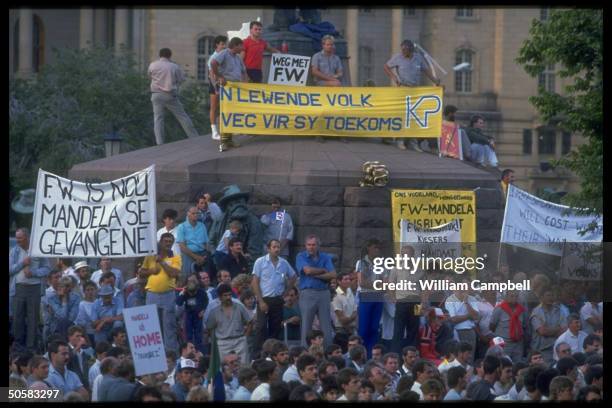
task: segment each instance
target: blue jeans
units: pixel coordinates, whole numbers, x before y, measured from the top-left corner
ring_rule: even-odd
[[[498,160],[495,151],[489,146],[476,143],[473,143],[470,148],[471,154],[471,160],[479,164],[488,165],[494,167],[498,167]]]
[[[375,345],[378,339],[378,332],[383,310],[383,302],[369,301],[364,301],[360,300],[358,308],[358,331],[363,340],[363,344],[367,351],[368,359],[371,358],[372,347]]]
[[[166,349],[173,350],[177,353],[179,347],[177,337],[176,310],[175,309],[176,296],[174,290],[169,290],[169,291],[158,293],[147,291],[146,298],[146,304],[153,304],[157,305],[158,312],[160,320],[160,325],[162,332]]]
[[[185,329],[187,340],[193,343],[196,349],[204,354],[204,349],[202,341],[202,333],[203,327],[202,318],[198,317],[198,312],[185,311]]]

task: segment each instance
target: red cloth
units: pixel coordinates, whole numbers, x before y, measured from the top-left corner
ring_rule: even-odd
[[[418,333],[419,337],[419,347],[420,357],[425,359],[432,360],[438,360],[438,355],[435,349],[435,344],[436,333],[429,324],[424,325],[426,326],[421,326]]]
[[[523,337],[523,330],[522,325],[520,320],[520,316],[525,310],[522,305],[516,303],[513,311],[511,307],[505,300],[499,304],[500,308],[510,316],[510,320],[509,333],[511,341],[515,342],[522,341]]]
[[[265,40],[261,39],[256,41],[249,36],[248,38],[243,41],[243,46],[245,54],[244,58],[244,62],[247,69],[262,69],[263,54],[268,44]]]

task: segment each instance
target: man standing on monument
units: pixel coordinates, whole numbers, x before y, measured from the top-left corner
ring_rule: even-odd
[[[317,86],[341,86],[341,80],[343,73],[342,64],[339,57],[334,52],[334,45],[335,41],[333,36],[329,35],[325,35],[322,39],[322,50],[313,55],[311,64],[313,77]]]
[[[394,86],[400,86],[415,87],[420,86],[421,72],[424,72],[429,79],[437,86],[440,86],[440,79],[435,76],[430,66],[421,53],[415,52],[415,44],[410,40],[404,40],[401,44],[401,53],[395,54],[384,66],[384,70],[386,74],[391,80]],[[423,152],[418,143],[418,139],[412,139],[410,142],[411,147],[416,151]],[[406,149],[403,139],[397,139],[397,147],[402,150]]]
[[[212,72],[211,76],[216,84],[217,93],[220,94],[219,86],[225,86],[227,81],[242,82],[248,82],[246,68],[239,54],[243,51],[243,40],[237,37],[233,37],[230,41],[227,48],[222,51],[212,59],[211,66]],[[219,147],[220,152],[226,151],[229,147],[238,147],[239,145],[233,142],[231,134],[221,134],[221,143]]]
[[[302,345],[306,346],[306,336],[311,330],[315,314],[317,315],[324,335],[324,345],[329,346],[332,342],[332,333],[330,307],[331,303],[331,296],[328,283],[337,277],[331,254],[319,251],[320,243],[319,238],[313,234],[306,237],[305,244],[306,249],[298,254],[296,260],[296,270],[299,275],[299,286],[300,294],[299,305],[302,315],[301,338]]]
[[[250,24],[250,34],[248,38],[243,41],[243,51],[241,52],[241,56],[244,62],[250,82],[258,83],[262,83],[263,75],[262,69],[263,55],[264,51],[271,53],[281,53],[278,49],[270,46],[266,41],[261,38],[263,27],[259,21],[252,21]]]
[[[334,43],[335,43],[334,37],[330,35],[326,35],[322,37],[322,50],[312,56],[311,69],[314,81],[317,86],[330,86],[334,87],[341,86],[341,79],[343,75],[342,63],[340,59],[334,52],[335,47]],[[315,139],[321,143],[325,141],[324,137],[319,136]],[[348,141],[343,137],[341,140],[346,143]]]
[[[154,117],[154,131],[157,145],[164,144],[164,108],[167,108],[175,117],[182,127],[185,132],[190,138],[199,136],[190,118],[184,110],[183,106],[178,98],[178,87],[185,79],[185,74],[179,65],[170,60],[172,53],[170,49],[166,48],[162,48],[159,53],[160,59],[151,63],[148,69],[148,74],[151,81],[150,89],[152,94],[151,99],[153,105]]]

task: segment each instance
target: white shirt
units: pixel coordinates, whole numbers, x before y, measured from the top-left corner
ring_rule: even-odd
[[[282,380],[283,381],[287,383],[294,380],[300,381],[300,378],[296,367],[294,363],[293,365],[289,366],[285,372],[283,373]]]
[[[92,389],[92,402],[97,402],[98,400],[98,389],[102,381],[103,375],[100,373],[95,379],[93,382]]]
[[[270,385],[267,383],[262,383],[254,390],[251,396],[251,401],[269,401],[270,399],[270,395],[269,391]]]
[[[468,314],[468,310],[466,305],[461,301],[453,294],[445,301],[445,307],[448,311],[451,318],[457,316],[464,315]],[[457,330],[471,329],[475,327],[475,323],[472,319],[468,319],[460,323],[454,324],[454,329]],[[473,296],[467,296],[467,301],[474,310],[478,311],[478,304],[476,300]]]
[[[115,276],[115,287],[119,289],[123,288],[123,280],[122,273],[119,269],[115,268],[111,268],[111,273],[112,271]],[[90,280],[92,280],[100,289],[100,279],[104,272],[100,269],[97,269],[91,276]]]
[[[336,315],[335,311],[341,311],[346,318],[351,317],[353,313],[357,310],[355,303],[355,299],[353,294],[351,288],[347,288],[346,293],[338,286],[336,290],[336,295],[331,303],[332,309],[332,319],[335,327],[339,328],[343,327],[340,323]],[[353,321],[350,326],[354,329],[356,325],[356,321]]]
[[[419,394],[419,400],[424,400],[424,396],[421,389],[421,384],[415,381],[411,389],[411,391],[413,391]]]
[[[478,302],[478,310],[480,317],[478,324],[481,334],[486,336],[492,333],[489,326],[492,313],[495,307],[488,302],[483,300]]]
[[[441,363],[438,366],[438,371],[442,374],[446,374],[449,369],[453,367],[461,366],[461,363],[456,359],[455,359],[451,362],[449,362],[445,360]]]
[[[603,319],[603,302],[598,303],[595,308],[591,302],[586,302],[584,306],[581,308],[580,313],[581,323],[583,331],[589,334],[593,333],[593,327],[586,320],[592,317],[599,317]]]
[[[151,80],[151,84],[150,88],[151,92],[159,92],[176,93],[178,90],[178,85],[184,81],[184,74],[181,68],[175,63],[166,58],[163,57],[158,60],[153,62],[149,65],[148,72],[149,77]]]
[[[157,237],[157,242],[159,242],[161,238],[161,235],[165,233],[171,233],[174,237],[174,243],[172,247],[172,251],[174,255],[180,255],[181,253],[179,244],[176,242],[177,236],[177,229],[176,225],[172,230],[168,230],[165,226],[161,228],[157,231],[156,239]]]
[[[553,358],[556,362],[559,358],[557,354],[557,345],[560,343],[566,343],[570,345],[572,353],[579,352],[583,352],[583,345],[584,339],[588,336],[584,331],[579,331],[577,335],[572,334],[568,328],[564,333],[559,336],[555,342],[553,348]]]
[[[345,394],[344,394],[338,398],[337,399],[336,401],[348,401],[348,400]]]

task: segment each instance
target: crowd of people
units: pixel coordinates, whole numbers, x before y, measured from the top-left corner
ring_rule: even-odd
[[[401,276],[394,270],[374,274],[374,260],[390,253],[377,239],[368,240],[351,270],[339,270],[334,256],[321,250],[321,236],[307,235],[299,252],[290,252],[295,233],[291,216],[275,198],[269,210],[254,221],[227,220],[219,234],[211,230],[225,217],[219,205],[206,193],[199,196],[181,223],[176,209],[167,209],[162,213],[157,255],[136,259],[134,271],[117,270],[110,258],[100,258],[96,266],[87,260],[31,258],[28,254],[30,236],[27,227],[15,232],[16,244],[9,252],[9,313],[10,319],[9,388],[30,391],[31,400],[37,400],[43,391],[54,390],[54,400],[77,401],[303,401],[417,401],[422,400],[587,401],[603,399],[603,303],[597,301],[600,288],[588,282],[557,281],[543,272],[531,276],[531,290],[502,292],[465,290],[413,291],[375,291],[374,279],[397,283]],[[237,145],[228,134],[220,134],[216,124],[219,110],[219,87],[230,81],[261,82],[263,52],[280,52],[261,38],[262,24],[252,21],[248,39],[216,37],[215,52],[209,61],[212,137],[220,142],[221,152]],[[143,305],[157,305],[168,370],[136,377],[122,310]],[[185,77],[179,66],[170,60],[172,52],[165,47],[149,68],[157,144],[163,143],[163,109],[170,109],[190,137],[198,134],[178,99],[178,87]],[[409,39],[383,68],[396,86],[419,86],[422,72],[437,86],[441,83]],[[482,166],[497,167],[494,139],[483,132],[485,118],[475,115],[467,128],[458,128],[464,158]],[[331,36],[322,38],[322,50],[312,57],[312,77],[317,86],[340,86],[344,73]],[[524,271],[506,268],[490,277],[520,282],[528,277]],[[440,271],[419,271],[459,283],[469,282],[468,276]],[[223,388],[211,390],[215,358],[218,351]],[[504,195],[515,176],[509,168],[500,177]],[[443,111],[446,121],[454,122],[457,108],[448,104]],[[258,228],[264,230],[260,247],[253,247]],[[409,146],[420,151],[423,146],[416,138]],[[405,140],[395,141],[400,149],[406,149]]]
[[[602,398],[603,364],[603,303],[595,301],[600,289],[589,283],[567,281],[555,286],[545,273],[531,277],[531,291],[511,292],[444,290],[435,292],[373,291],[373,279],[392,281],[399,276],[392,270],[375,276],[372,261],[386,253],[379,240],[369,239],[351,270],[338,270],[333,255],[320,250],[320,238],[311,234],[304,239],[304,249],[292,255],[293,222],[277,198],[259,221],[265,226],[263,256],[253,256],[244,245],[244,229],[240,222],[232,221],[217,242],[211,243],[207,233],[223,213],[209,194],[202,194],[188,211],[185,222],[177,223],[176,209],[163,211],[158,254],[137,260],[134,271],[119,271],[109,258],[101,258],[94,272],[86,260],[29,258],[29,234],[25,227],[15,233],[17,244],[9,253],[11,338],[9,387],[26,390],[57,390],[57,398],[70,401],[198,401],[211,400],[209,367],[214,350],[220,352],[224,400],[308,400],[347,401],[370,400],[505,400],[526,401],[549,400],[590,400]],[[122,309],[155,303],[160,318],[167,363],[167,371],[136,377],[122,313]],[[513,280],[519,282],[527,277],[523,271],[511,271]],[[468,282],[467,275],[449,275],[454,282]],[[441,271],[422,271],[436,277]],[[505,184],[513,174],[507,171]]]
[[[219,101],[220,87],[225,85],[227,81],[263,83],[263,52],[276,53],[282,52],[271,46],[262,38],[263,26],[259,21],[251,21],[250,26],[250,35],[244,40],[236,37],[229,39],[221,34],[214,39],[214,51],[208,61],[211,135],[212,139],[220,142],[219,149],[222,153],[230,148],[240,147],[238,143],[232,140],[232,134],[219,133]],[[156,144],[163,144],[164,108],[172,112],[189,137],[197,137],[198,134],[178,98],[178,88],[185,79],[185,75],[179,65],[171,61],[172,51],[166,47],[159,52],[160,59],[151,63],[148,71],[151,82],[152,101],[154,114]],[[440,81],[427,58],[417,50],[413,41],[405,39],[401,44],[401,52],[393,55],[384,65],[384,71],[394,86],[416,87],[421,85],[422,73],[436,86],[440,86]],[[479,114],[470,118],[469,126],[458,130],[461,140],[464,160],[474,162],[477,166],[497,168],[498,162],[495,150],[495,139],[485,133],[485,118]],[[312,56],[310,75],[315,86],[342,86],[345,73],[340,59],[335,51],[335,38],[330,35],[324,35],[321,40],[321,50]],[[396,138],[395,142],[398,148],[404,150],[408,147],[420,152],[437,148],[424,140],[413,138]],[[454,123],[456,107],[448,105],[444,111],[444,118]],[[325,138],[317,136],[317,141],[324,142]],[[368,80],[366,86],[374,86],[372,81]],[[343,137],[342,142],[349,141]]]

